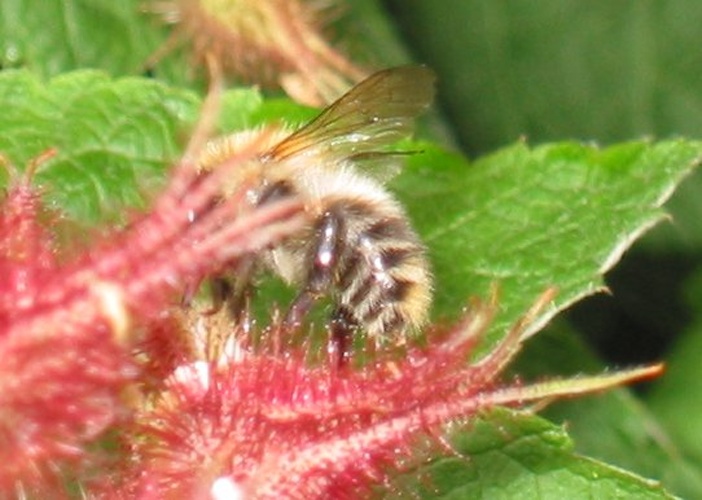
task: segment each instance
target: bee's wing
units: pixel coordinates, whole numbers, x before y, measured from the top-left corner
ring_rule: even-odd
[[[279,160],[310,152],[317,154],[322,153],[334,159],[371,157],[383,147],[391,144],[410,133],[414,119],[431,104],[434,93],[434,73],[424,66],[403,66],[377,72],[353,88],[333,103],[308,124],[295,132],[269,151],[269,158]],[[376,165],[376,161],[362,162],[358,163],[363,169],[363,164]]]

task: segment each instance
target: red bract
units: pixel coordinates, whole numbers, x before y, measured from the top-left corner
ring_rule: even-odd
[[[528,386],[498,384],[497,376],[518,350],[528,324],[550,297],[547,293],[523,321],[519,322],[491,352],[472,364],[467,363],[474,346],[490,323],[495,305],[476,303],[464,320],[444,334],[431,336],[426,348],[410,348],[399,357],[397,352],[383,352],[365,366],[339,368],[335,356],[319,364],[310,363],[306,349],[271,347],[282,343],[286,333],[274,326],[265,333],[267,348],[246,349],[208,361],[193,361],[175,369],[154,407],[139,413],[135,427],[125,434],[132,436],[126,465],[107,496],[148,499],[179,498],[313,499],[362,497],[374,487],[387,483],[390,475],[408,460],[421,437],[440,435],[445,424],[497,405],[517,406],[542,399],[594,390],[655,373],[660,367],[656,367],[572,382],[554,381]],[[245,346],[250,334],[239,332],[240,347]]]
[[[127,409],[120,397],[126,387],[138,374],[130,352],[141,328],[166,310],[187,283],[196,282],[247,252],[254,251],[296,229],[301,217],[298,203],[287,201],[241,215],[241,196],[235,194],[221,202],[221,178],[254,152],[245,150],[209,175],[199,175],[191,165],[183,164],[175,172],[168,188],[156,201],[152,211],[123,230],[117,230],[80,255],[61,264],[49,230],[39,221],[42,208],[37,193],[26,179],[14,179],[0,208],[0,369],[0,493],[20,492],[46,487],[61,464],[83,458],[85,445],[101,434]]]

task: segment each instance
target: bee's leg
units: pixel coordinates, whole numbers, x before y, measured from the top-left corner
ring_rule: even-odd
[[[306,286],[293,302],[285,319],[287,325],[297,327],[316,301],[331,288],[340,252],[343,218],[339,212],[334,211],[324,213],[317,226],[317,241],[309,257],[310,263]],[[348,310],[343,307],[337,307],[332,315],[330,323],[331,342],[331,349],[336,353],[339,366],[344,366],[350,358],[353,334],[357,328],[357,324]]]
[[[234,286],[225,276],[216,276],[211,279],[209,284],[211,297],[211,310],[207,312],[217,313],[222,308],[225,302],[229,303],[230,298],[234,292]]]
[[[248,309],[252,295],[254,291],[251,285],[256,269],[256,261],[251,257],[246,257],[236,266],[222,274],[211,277],[209,281],[209,286],[211,301],[211,305],[205,314],[216,314],[225,306],[229,317],[237,323],[241,322],[249,313]]]
[[[330,327],[331,337],[331,349],[337,357],[339,367],[344,366],[349,362],[352,350],[352,342],[354,333],[357,329],[358,325],[348,310],[345,307],[341,306],[335,309],[332,315]]]
[[[329,210],[320,218],[316,230],[316,242],[309,256],[309,270],[305,286],[302,291],[293,302],[287,314],[285,321],[290,326],[299,326],[303,319],[317,299],[326,293],[331,286],[338,258],[342,220],[338,213]]]
[[[239,322],[249,313],[248,308],[254,291],[252,284],[256,268],[256,260],[252,257],[247,257],[235,268],[232,277],[227,280],[222,278],[221,281],[226,281],[228,286],[225,290],[226,295],[223,296],[230,317]],[[213,287],[213,297],[217,292]],[[218,286],[213,282],[214,287]]]
[[[224,308],[230,319],[238,324],[245,315],[252,293],[251,283],[253,272],[253,261],[246,257],[243,262],[218,274],[213,275],[207,279],[209,291],[209,307],[202,312],[206,315],[213,315],[219,313]],[[188,285],[182,300],[183,305],[190,305],[201,283],[192,285]]]

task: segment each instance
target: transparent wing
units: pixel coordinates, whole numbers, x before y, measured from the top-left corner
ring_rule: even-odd
[[[310,152],[330,155],[330,159],[373,157],[384,146],[389,145],[406,136],[411,132],[414,119],[429,106],[433,98],[435,77],[432,71],[422,66],[404,66],[377,72],[354,87],[323,111],[320,115],[284,140],[269,151],[269,157],[275,161]],[[363,164],[374,165],[376,161],[362,162],[358,164],[363,169]]]

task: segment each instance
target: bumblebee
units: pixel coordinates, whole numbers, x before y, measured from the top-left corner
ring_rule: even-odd
[[[239,133],[209,141],[199,159],[199,168],[209,170],[237,151],[266,134],[261,153],[241,168],[232,185],[237,188],[244,178],[251,183],[246,199],[254,207],[287,197],[296,197],[303,202],[310,222],[306,227],[277,245],[247,259],[234,270],[234,280],[227,293],[230,307],[237,310],[257,268],[264,266],[300,290],[287,313],[286,323],[298,325],[315,302],[322,296],[330,296],[334,305],[331,324],[332,336],[344,347],[355,329],[360,328],[377,341],[395,340],[401,343],[408,331],[416,329],[426,322],[432,296],[432,277],[425,247],[413,229],[403,208],[383,184],[400,167],[402,155],[382,151],[410,133],[414,119],[430,105],[434,92],[434,75],[429,69],[419,66],[404,66],[375,73],[338,99],[307,124],[292,132],[284,127]]]

